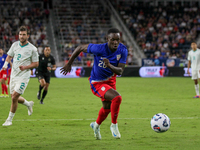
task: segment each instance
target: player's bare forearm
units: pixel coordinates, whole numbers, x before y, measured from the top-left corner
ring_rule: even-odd
[[[119,63],[117,67],[112,65],[113,64],[110,64],[109,60],[106,58],[103,59],[103,60],[106,67],[108,68],[114,73],[118,75],[122,75],[123,72],[125,67],[125,64],[121,63]]]
[[[113,64],[109,64],[107,67],[114,73],[118,75],[122,75],[123,72],[125,67],[125,64],[119,63],[119,65],[117,67],[112,65]]]
[[[52,65],[54,66],[50,69],[54,71],[56,70],[56,65]]]
[[[40,62],[32,62],[30,65],[26,66],[19,66],[19,67],[21,71],[30,69],[38,67],[39,63]]]
[[[189,59],[188,64],[188,68],[187,73],[190,74],[189,69],[191,65],[191,61]]]
[[[68,64],[72,64],[75,58],[82,52],[87,52],[88,44],[84,45],[81,45],[76,48],[72,54],[68,62]]]
[[[26,65],[27,69],[31,69],[36,68],[39,66],[39,62],[33,62],[29,65],[27,67]]]
[[[47,67],[47,70],[51,71],[55,71],[56,69],[56,65],[53,65],[52,69],[51,67]]]
[[[63,68],[59,69],[61,70],[60,74],[61,73],[65,75],[69,72],[71,71],[71,66],[75,58],[82,52],[87,52],[88,44],[84,45],[81,45],[76,48],[72,54],[72,55],[69,60],[68,63],[65,64]]]
[[[189,59],[188,64],[188,70],[190,68],[191,62]]]
[[[9,63],[11,63],[12,57],[8,55],[6,58],[6,61]]]

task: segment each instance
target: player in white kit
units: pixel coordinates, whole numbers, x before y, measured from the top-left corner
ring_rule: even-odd
[[[10,92],[12,100],[12,102],[10,110],[9,115],[3,126],[8,126],[12,125],[12,120],[14,116],[18,106],[18,103],[24,104],[28,109],[28,115],[30,115],[34,112],[32,108],[34,103],[33,101],[28,101],[26,100],[22,97],[19,95],[23,94],[28,84],[30,77],[32,68],[38,67],[38,54],[37,49],[35,46],[28,42],[29,35],[29,31],[28,30],[25,26],[21,26],[19,30],[19,41],[14,42],[9,50],[7,54],[8,55],[4,64],[3,69],[6,69],[8,64],[11,60],[13,57],[13,62],[11,74],[10,87]]]
[[[192,42],[191,45],[192,50],[189,51],[188,56],[188,74],[190,74],[189,69],[191,65],[192,75],[192,80],[194,80],[195,86],[196,96],[192,97],[195,98],[200,98],[199,93],[199,88],[198,79],[200,79],[200,49],[197,48],[197,44],[194,42]]]

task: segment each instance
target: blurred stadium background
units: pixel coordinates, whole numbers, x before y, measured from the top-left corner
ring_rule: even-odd
[[[129,52],[127,62],[127,66],[159,66],[166,65],[166,59],[174,59],[175,63],[169,63],[169,66],[186,66],[187,62],[187,52],[189,51],[191,41],[195,41],[200,45],[200,39],[199,35],[200,31],[200,1],[196,0],[106,0],[102,1],[96,0],[0,0],[0,47],[7,51],[8,51],[12,43],[18,40],[18,33],[17,29],[22,25],[26,25],[30,29],[31,33],[29,41],[38,47],[38,52],[42,53],[44,46],[48,44],[51,48],[56,61],[57,66],[62,66],[67,62],[73,51],[78,45],[86,43],[101,43],[105,42],[106,31],[112,27],[117,27],[121,31],[122,39],[121,41],[127,46]],[[89,54],[81,53],[74,63],[75,66],[84,66],[91,67],[93,63],[93,57]]]
[[[95,119],[101,106],[100,99],[92,95],[87,78],[71,79],[64,79],[52,78],[48,94],[45,100],[45,105],[40,105],[36,97],[39,83],[36,77],[31,79],[24,95],[27,100],[32,100],[35,102],[34,109],[34,113],[31,117],[27,115],[27,110],[23,107],[19,106],[12,127],[0,127],[0,149],[28,150],[43,149],[51,150],[76,149],[82,150],[101,149],[130,150],[134,149],[141,150],[189,150],[198,150],[200,146],[200,136],[199,132],[200,126],[199,109],[200,105],[199,100],[191,98],[195,93],[192,81],[188,78],[140,78],[139,76],[143,77],[188,76],[187,71],[187,54],[190,49],[190,43],[195,40],[200,48],[200,0],[0,0],[0,47],[7,53],[12,43],[18,40],[18,29],[21,25],[25,25],[30,29],[31,33],[29,41],[38,47],[38,51],[41,55],[45,45],[50,45],[52,53],[56,60],[57,69],[51,76],[62,77],[67,77],[60,74],[60,69],[68,60],[76,46],[87,43],[101,43],[106,42],[105,38],[107,30],[113,26],[120,29],[122,37],[121,42],[127,46],[129,52],[128,54],[127,65],[122,76],[117,79],[117,89],[123,97],[123,104],[121,105],[119,117],[120,131],[122,135],[122,139],[118,140],[113,140],[109,131],[110,121],[110,116],[101,127],[101,133],[103,138],[100,142],[93,139],[93,132],[89,126],[90,122]],[[68,73],[68,77],[89,77],[93,61],[93,56],[88,54],[83,53],[75,60],[72,73]],[[150,120],[153,115],[160,112],[165,113],[170,117],[172,124],[169,131],[163,134],[157,134],[150,127]],[[0,120],[2,124],[7,117],[10,106],[10,98],[1,98]]]

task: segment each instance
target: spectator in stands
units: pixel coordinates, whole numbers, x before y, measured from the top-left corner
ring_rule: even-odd
[[[48,45],[48,39],[47,41],[46,36],[42,41],[43,43],[41,44],[45,45]]]
[[[155,55],[154,61],[154,65],[157,66],[161,65],[160,64],[160,60],[159,60],[157,55]]]
[[[133,65],[133,57],[129,52],[127,59],[128,66],[129,65]]]
[[[168,56],[170,52],[169,49],[176,50],[178,54],[181,48],[185,54],[190,47],[190,42],[195,39],[200,32],[200,20],[198,17],[199,7],[195,6],[196,7],[185,7],[185,8],[178,4],[175,4],[173,7],[169,5],[165,6],[161,6],[158,8],[153,6],[142,4],[144,5],[135,5],[138,3],[132,3],[132,5],[126,1],[120,1],[120,5],[116,6],[130,30],[134,35],[140,47],[144,50],[145,54],[149,57],[149,51],[147,48],[150,46],[152,50],[159,49],[163,52],[164,49]],[[155,39],[156,45],[153,49],[151,44]],[[145,41],[145,46],[143,45]],[[152,12],[153,9],[153,14]]]
[[[16,3],[9,3],[9,1],[6,3],[2,3],[0,10],[0,16],[2,16],[5,18],[0,19],[0,41],[4,41],[1,43],[5,50],[9,48],[11,45],[11,43],[17,40],[18,40],[18,34],[17,34],[14,32],[13,31],[17,30],[18,27],[24,24],[26,25],[29,30],[33,33],[38,32],[38,30],[43,29],[43,15],[45,15],[41,12],[44,11],[39,7],[36,8],[35,6],[31,5],[31,3],[25,3],[23,6],[20,0]],[[33,37],[30,38],[29,41],[34,44],[40,37],[41,36],[36,36],[36,39]],[[7,8],[9,4],[9,8],[12,8],[12,10]],[[12,18],[14,19],[9,19]]]
[[[45,12],[45,17],[47,24],[49,21],[49,16],[50,12],[49,9],[45,9],[44,14]]]
[[[86,63],[87,65],[87,67],[91,67],[91,62],[92,64],[91,59],[88,58]]]

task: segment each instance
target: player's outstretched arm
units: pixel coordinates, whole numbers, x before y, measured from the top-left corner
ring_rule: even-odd
[[[68,62],[69,63],[66,63],[64,67],[59,70],[61,70],[61,74],[62,73],[65,75],[69,72],[71,71],[71,66],[76,57],[82,52],[85,52],[86,54],[87,50],[89,44],[85,44],[87,45],[81,45],[76,48],[72,54]]]
[[[112,65],[113,64],[110,64],[109,60],[106,58],[103,59],[103,60],[105,64],[106,67],[108,68],[114,73],[118,75],[122,75],[123,71],[124,71],[125,65],[124,63],[119,63],[117,67]]]

